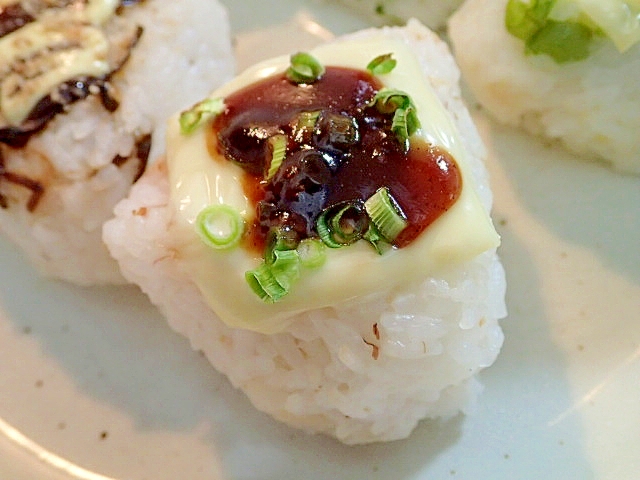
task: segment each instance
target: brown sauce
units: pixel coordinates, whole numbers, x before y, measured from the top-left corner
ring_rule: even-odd
[[[408,152],[391,131],[392,114],[381,113],[369,104],[382,84],[367,72],[345,68],[329,67],[321,79],[312,84],[297,85],[287,80],[284,75],[274,76],[246,87],[225,99],[226,111],[216,118],[209,132],[211,144],[227,159],[241,166],[246,173],[244,181],[245,194],[256,204],[256,221],[250,232],[249,241],[258,249],[264,248],[266,235],[272,227],[284,227],[296,232],[299,239],[317,236],[316,221],[323,210],[340,202],[362,203],[381,187],[387,187],[405,215],[408,225],[394,242],[395,247],[407,246],[455,202],[461,192],[462,180],[456,162],[448,153],[417,138],[412,138]],[[278,134],[287,135],[287,150],[285,159],[275,175],[268,182],[264,179],[272,153],[266,138]],[[314,128],[306,130],[299,128],[297,122],[301,112],[319,112]]]
[[[4,7],[0,7],[0,38],[15,31],[36,19],[28,12],[24,9],[20,3],[15,3]]]

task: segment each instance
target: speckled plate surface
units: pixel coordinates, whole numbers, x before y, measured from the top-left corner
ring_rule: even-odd
[[[172,332],[136,287],[83,289],[39,278],[9,243],[0,242],[0,478],[17,480],[200,479],[471,479],[638,479],[640,467],[640,178],[618,175],[597,164],[586,163],[526,135],[494,124],[479,111],[473,112],[490,152],[489,166],[495,197],[494,219],[503,241],[500,253],[507,271],[509,317],[503,322],[506,338],[503,351],[495,365],[480,375],[486,389],[474,414],[444,422],[423,422],[408,440],[363,447],[346,447],[334,441],[293,431],[260,413],[180,337]],[[366,21],[332,4],[288,1],[262,2],[228,0],[241,66],[267,54],[289,51],[286,39],[296,36],[299,49],[330,35],[366,27]]]

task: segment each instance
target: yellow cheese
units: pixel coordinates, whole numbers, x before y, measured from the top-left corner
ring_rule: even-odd
[[[120,3],[119,0],[88,0],[87,4],[84,10],[86,19],[95,25],[99,25],[103,24],[107,21],[114,15],[116,10]]]
[[[254,207],[245,196],[240,181],[244,174],[239,167],[225,160],[213,160],[207,149],[204,127],[187,137],[180,132],[177,116],[169,122],[167,156],[172,199],[177,213],[174,226],[179,256],[188,274],[200,289],[208,303],[223,321],[232,326],[268,333],[278,332],[290,324],[292,315],[308,310],[337,304],[351,298],[384,291],[395,285],[427,277],[446,265],[467,261],[481,253],[498,245],[499,238],[477,196],[466,159],[467,154],[452,120],[432,89],[424,82],[420,66],[408,47],[379,33],[362,40],[353,40],[321,46],[310,53],[324,65],[363,69],[376,56],[392,52],[397,61],[396,69],[380,78],[386,86],[403,90],[410,95],[416,106],[421,125],[418,135],[450,152],[459,164],[462,173],[464,187],[457,203],[408,246],[379,255],[364,241],[340,249],[328,249],[328,260],[319,269],[302,269],[300,278],[284,298],[273,304],[263,303],[245,282],[245,272],[259,266],[261,259],[240,247],[230,251],[212,251],[195,235],[194,221],[199,211],[209,204],[227,204],[233,206],[250,222],[254,215]],[[289,57],[278,57],[247,70],[233,81],[212,94],[212,98],[223,97],[258,80],[285,70],[289,64]]]
[[[640,41],[640,0],[558,0],[551,13],[551,18],[558,20],[574,19],[580,14],[586,15],[590,21],[604,32],[614,43],[620,52],[624,52]]]
[[[0,88],[0,102],[5,118],[11,123],[18,125],[25,119],[38,102],[46,93],[51,91],[66,80],[85,75],[99,77],[109,72],[109,66],[107,62],[96,58],[96,50],[107,50],[106,44],[98,44],[92,49],[78,48],[52,53],[44,58],[46,66],[42,73],[33,78],[25,79],[21,75],[13,73],[5,78]]]
[[[55,8],[47,9],[40,13],[36,20],[0,38],[0,112],[5,121],[13,125],[18,125],[24,121],[38,101],[52,92],[60,84],[80,76],[90,76],[101,77],[109,73],[112,67],[108,64],[109,42],[100,25],[107,21],[114,13],[119,4],[118,0],[90,0],[81,9],[74,6],[62,9]]]

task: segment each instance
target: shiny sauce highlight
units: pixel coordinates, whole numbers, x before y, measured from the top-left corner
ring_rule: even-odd
[[[256,205],[256,217],[247,237],[249,246],[259,251],[263,250],[267,233],[272,227],[283,228],[295,232],[299,239],[317,236],[314,223],[323,210],[341,202],[365,202],[378,188],[387,187],[407,219],[407,226],[393,242],[393,246],[400,248],[409,244],[454,204],[462,189],[462,177],[455,160],[444,150],[413,135],[408,152],[391,131],[392,114],[379,112],[371,102],[382,86],[379,80],[365,71],[339,67],[327,67],[323,77],[312,84],[294,84],[281,74],[259,81],[225,98],[225,111],[216,117],[208,131],[208,143],[213,153],[240,166],[245,172],[243,183],[245,195]],[[286,157],[275,175],[265,180],[271,157],[269,138],[275,135],[287,135]],[[300,116],[311,113],[318,116],[313,128],[301,128]]]

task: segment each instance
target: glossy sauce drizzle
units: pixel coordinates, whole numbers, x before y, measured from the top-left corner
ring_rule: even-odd
[[[391,130],[392,114],[380,113],[370,102],[383,85],[367,71],[329,66],[321,79],[311,84],[298,85],[291,82],[282,74],[255,83],[225,98],[226,111],[215,119],[208,133],[210,149],[242,167],[246,173],[244,180],[245,194],[256,204],[256,219],[248,237],[251,246],[262,250],[269,228],[283,226],[296,232],[299,239],[316,236],[315,222],[324,209],[343,201],[364,202],[380,187],[387,187],[407,219],[408,225],[394,242],[394,246],[399,248],[409,244],[455,202],[461,193],[462,179],[456,162],[447,152],[414,136],[407,152]],[[286,157],[275,175],[265,180],[271,157],[268,138],[281,134],[287,135]],[[313,128],[300,128],[299,120],[303,112],[318,114]]]

